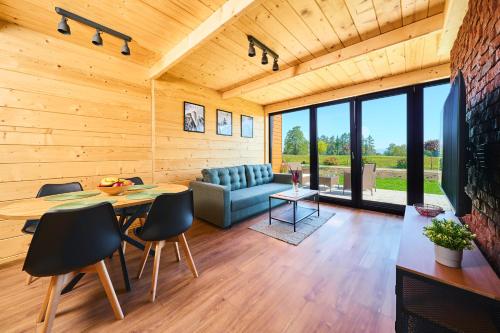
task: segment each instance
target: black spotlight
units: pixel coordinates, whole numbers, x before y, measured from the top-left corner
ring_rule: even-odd
[[[279,71],[278,59],[276,58],[274,58],[272,70],[275,71]]]
[[[263,50],[261,62],[262,65],[264,65],[268,64],[267,51],[268,50]]]
[[[128,43],[125,39],[124,41],[124,45],[122,46],[121,53],[122,55],[126,55],[126,56],[130,55],[130,50],[128,46]]]
[[[101,37],[101,32],[98,30],[96,30],[96,32],[93,37],[92,39],[92,43],[97,46],[101,46],[103,45],[103,41]]]
[[[254,46],[254,44],[251,40],[249,44],[248,55],[250,57],[254,57],[256,54]]]
[[[65,16],[61,16],[61,21],[59,22],[57,30],[62,34],[69,35],[71,34],[71,31],[69,26],[67,23],[67,19]]]

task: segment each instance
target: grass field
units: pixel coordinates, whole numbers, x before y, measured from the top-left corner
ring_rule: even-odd
[[[381,189],[401,191],[406,191],[407,183],[406,179],[394,178],[377,178],[376,182],[377,188]],[[428,180],[424,180],[424,193],[431,194],[443,194],[439,185],[438,181]]]
[[[365,162],[370,163],[376,163],[377,168],[397,168],[397,161],[402,159],[405,157],[399,156],[369,155],[371,156],[365,156]],[[349,165],[349,155],[319,155],[319,161],[320,165],[324,165],[324,160],[330,157],[334,157],[338,160],[338,165],[343,166]],[[440,158],[436,157],[431,158],[425,155],[424,160],[424,166],[425,170],[438,170]],[[309,159],[309,155],[283,155],[283,160],[287,162],[307,162],[308,165]]]
[[[377,189],[391,190],[398,191],[406,191],[407,186],[407,182],[405,179],[395,178],[377,178],[376,181]],[[438,182],[433,180],[424,180],[424,193],[431,194],[443,194]],[[343,175],[339,175],[339,184],[343,184]]]

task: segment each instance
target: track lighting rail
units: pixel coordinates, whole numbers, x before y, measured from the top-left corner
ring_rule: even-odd
[[[261,42],[251,35],[247,35],[247,38],[249,42],[258,47],[262,50],[265,51],[274,58],[277,59],[279,58],[279,55],[267,46]]]
[[[55,7],[55,11],[60,15],[67,18],[81,23],[94,28],[100,31],[116,37],[131,43],[132,38],[129,36],[107,27],[90,20],[78,15],[71,12],[65,10],[59,7]]]

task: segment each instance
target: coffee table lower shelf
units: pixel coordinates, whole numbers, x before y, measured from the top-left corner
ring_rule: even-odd
[[[312,208],[308,207],[298,206],[297,202],[291,202],[292,208],[279,213],[277,216],[272,216],[272,208],[269,209],[269,225],[271,225],[273,219],[285,223],[293,224],[294,232],[296,231],[296,224],[301,221],[315,214],[319,214],[319,200],[318,202],[318,208]]]

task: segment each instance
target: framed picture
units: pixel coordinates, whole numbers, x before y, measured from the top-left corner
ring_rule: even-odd
[[[196,132],[205,133],[205,110],[204,106],[193,103],[188,102],[184,102],[184,131],[192,132]]]
[[[231,136],[232,136],[232,113],[223,110],[217,109],[216,119],[217,122],[216,131],[218,135]]]
[[[253,138],[253,117],[241,115],[241,136],[244,137],[249,138]]]

